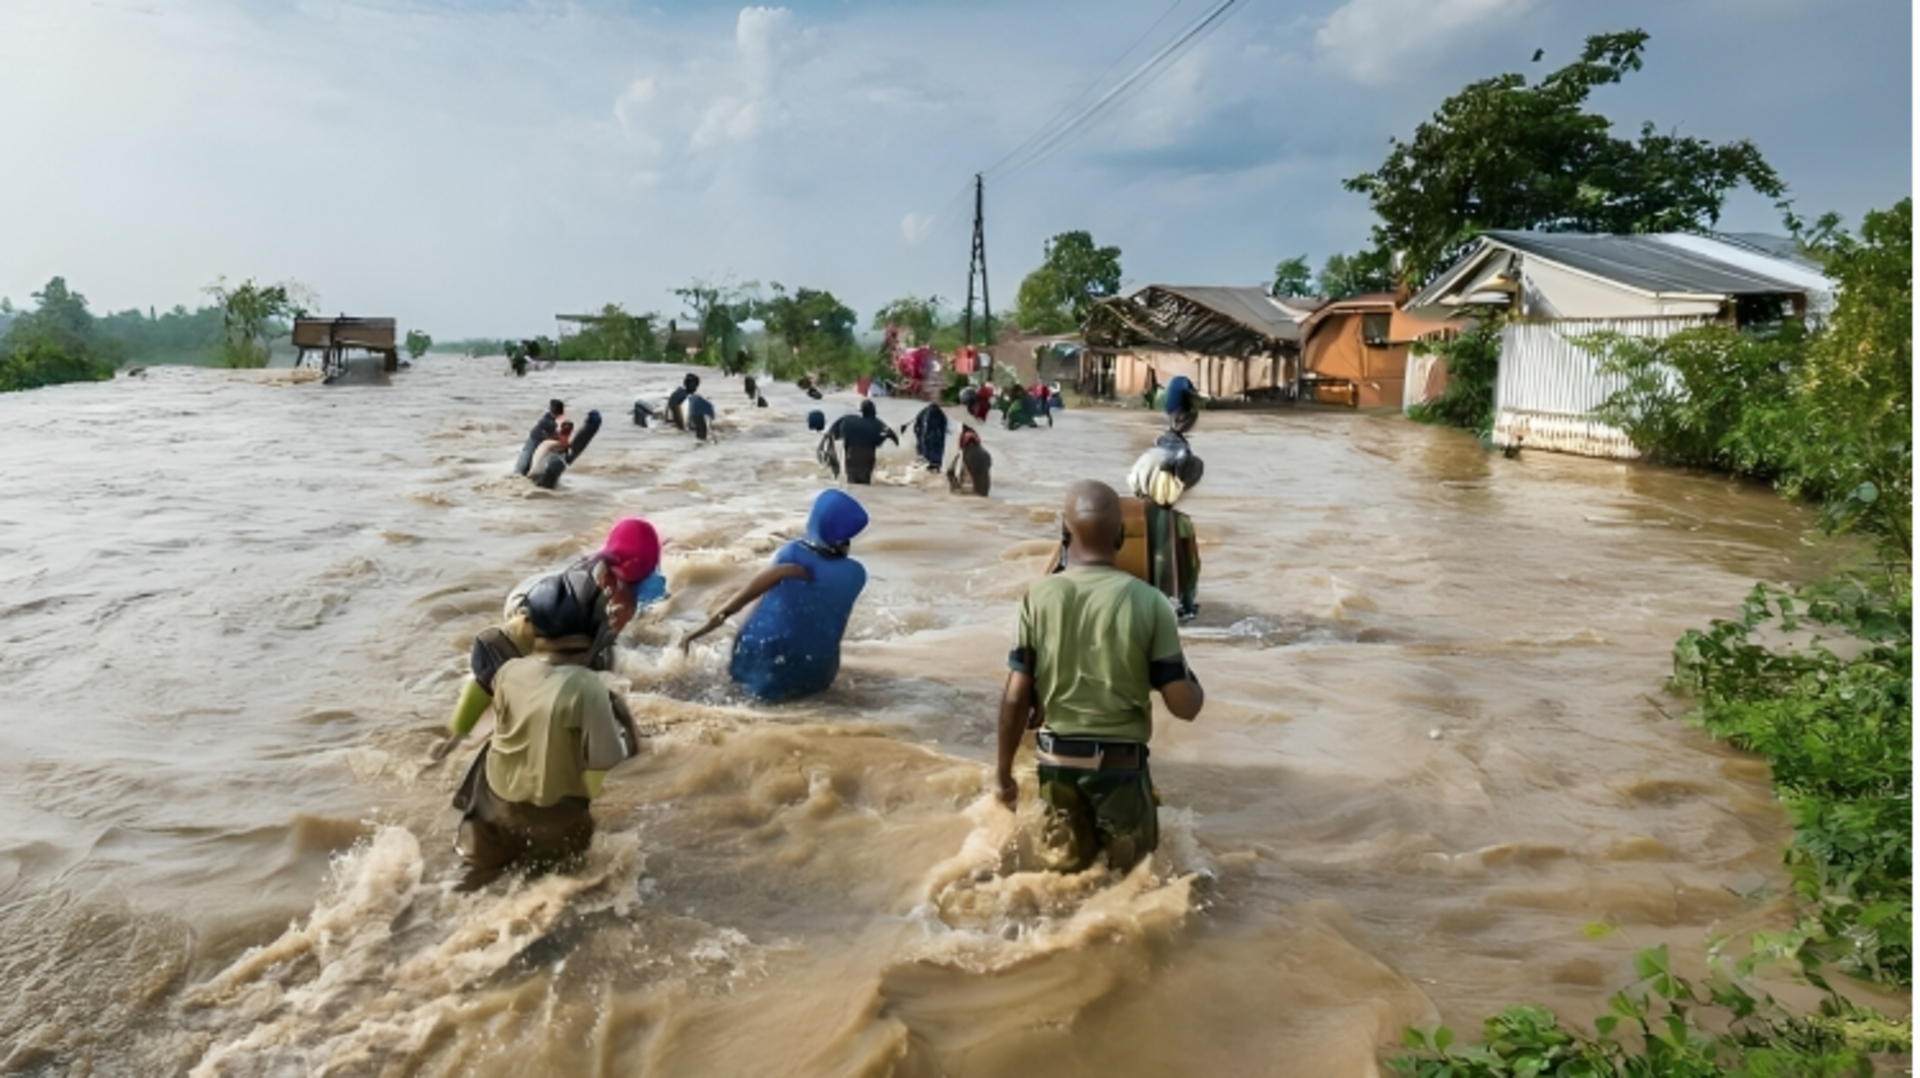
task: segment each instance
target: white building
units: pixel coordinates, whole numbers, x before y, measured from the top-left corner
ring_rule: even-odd
[[[1835,286],[1815,264],[1795,253],[1790,241],[1775,237],[1683,234],[1607,235],[1493,230],[1482,235],[1467,254],[1406,303],[1407,310],[1422,317],[1462,315],[1492,307],[1506,310],[1496,387],[1493,442],[1601,456],[1631,458],[1639,455],[1621,430],[1593,419],[1592,411],[1623,382],[1600,371],[1600,357],[1576,344],[1578,339],[1603,331],[1654,338],[1711,322],[1742,326],[1830,310]]]

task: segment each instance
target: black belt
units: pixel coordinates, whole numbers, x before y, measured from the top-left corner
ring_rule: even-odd
[[[1144,767],[1149,754],[1147,746],[1137,742],[1063,736],[1044,729],[1036,734],[1036,743],[1041,752],[1092,770],[1138,770]]]

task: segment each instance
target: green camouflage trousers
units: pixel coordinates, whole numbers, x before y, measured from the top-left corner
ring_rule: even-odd
[[[1157,800],[1147,768],[1128,771],[1096,771],[1039,764],[1038,771],[1039,794],[1047,809],[1042,838],[1049,849],[1049,867],[1060,872],[1080,872],[1091,866],[1104,850],[1110,868],[1125,873],[1158,847]]]

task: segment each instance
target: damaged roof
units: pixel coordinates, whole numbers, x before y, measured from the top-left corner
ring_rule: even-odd
[[[1268,352],[1281,345],[1297,346],[1302,338],[1302,322],[1325,301],[1309,298],[1276,299],[1259,286],[1211,286],[1149,285],[1126,297],[1113,297],[1094,306],[1084,328],[1087,341],[1097,346],[1120,347],[1145,343],[1208,354],[1241,355]]]

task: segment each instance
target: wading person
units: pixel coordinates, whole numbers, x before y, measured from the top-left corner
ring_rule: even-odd
[[[992,456],[985,450],[977,433],[971,426],[964,425],[958,441],[958,450],[946,473],[951,492],[986,496],[990,493]]]
[[[1158,691],[1175,718],[1192,721],[1204,705],[1204,692],[1185,661],[1173,608],[1163,594],[1113,565],[1124,536],[1120,497],[1106,484],[1085,480],[1068,489],[1063,515],[1063,536],[1068,552],[1068,568],[1034,583],[1020,605],[1015,647],[1008,659],[1010,671],[999,710],[996,783],[998,799],[1011,810],[1019,797],[1012,764],[1026,731],[1038,723],[1036,756],[1039,793],[1045,805],[1045,838],[1056,870],[1074,872],[1088,868],[1103,854],[1113,870],[1126,872],[1158,847],[1157,800],[1148,765],[1148,746],[1153,730],[1152,693]]]
[[[700,442],[708,441],[712,436],[712,428],[716,413],[714,405],[704,396],[696,392],[690,392],[685,399],[683,406],[687,429],[691,431]]]
[[[668,419],[678,429],[688,429],[683,406],[687,398],[697,390],[700,384],[700,377],[696,374],[689,372],[684,376],[682,384],[673,391],[668,398],[666,408]]]
[[[912,428],[916,442],[916,452],[926,464],[929,471],[938,471],[943,461],[948,427],[947,417],[938,404],[929,404],[918,413],[912,423]]]
[[[769,564],[681,643],[683,651],[750,604],[759,601],[737,634],[730,662],[730,677],[759,699],[776,703],[815,694],[829,688],[839,669],[841,642],[851,611],[866,582],[866,569],[848,554],[851,542],[868,524],[868,515],[859,502],[841,490],[829,489],[817,496],[810,513],[805,538],[783,545]]]
[[[877,418],[875,406],[871,400],[861,402],[858,414],[841,416],[827,431],[822,443],[838,443],[841,466],[840,475],[849,483],[870,485],[879,447],[887,440],[899,445],[899,439],[893,430]]]
[[[474,761],[452,804],[463,813],[455,848],[468,867],[458,889],[480,888],[516,865],[534,873],[563,867],[586,852],[593,833],[590,801],[599,795],[607,771],[633,753],[630,731],[617,717],[609,691],[590,667],[597,622],[591,602],[569,588],[564,574],[543,579],[527,594],[526,609],[533,636],[530,655],[505,662],[494,675],[496,726]]]
[[[547,412],[542,415],[531,430],[515,465],[515,473],[522,476],[529,475],[535,454],[541,445],[556,438],[559,433],[559,425],[565,416],[565,405],[560,399],[550,399]]]
[[[1190,379],[1184,375],[1179,375],[1170,380],[1166,388],[1164,408],[1170,430],[1183,434],[1192,429],[1196,422],[1199,397]]]
[[[593,623],[585,663],[591,669],[612,670],[614,641],[642,605],[665,597],[665,582],[657,573],[661,544],[653,525],[640,518],[626,518],[614,524],[601,550],[557,573],[532,576],[508,593],[502,625],[483,630],[475,636],[470,649],[470,672],[447,723],[451,736],[433,749],[432,758],[443,759],[473,728],[494,699],[496,674],[506,663],[532,653],[535,633],[530,612],[530,597],[537,586],[550,578],[561,580],[567,594],[588,611]]]

